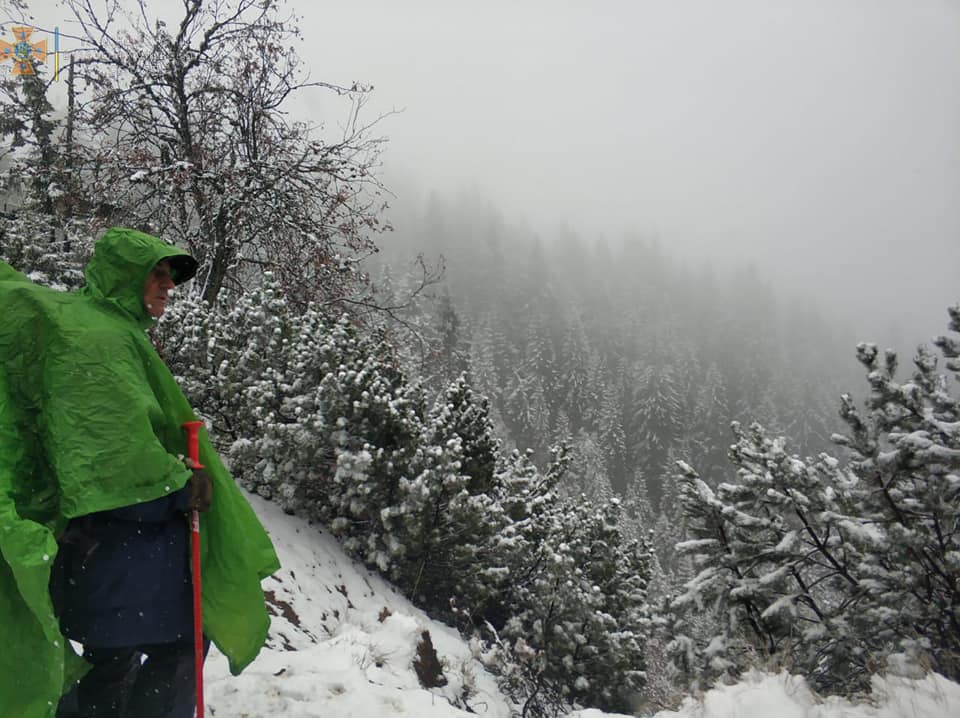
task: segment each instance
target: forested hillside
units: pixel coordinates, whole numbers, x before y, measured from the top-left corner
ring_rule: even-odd
[[[388,214],[377,169],[381,142],[361,113],[368,88],[309,82],[290,42],[300,30],[271,3],[188,1],[178,28],[155,19],[144,1],[107,33],[97,7],[69,0],[84,47],[67,76],[66,106],[54,108],[47,74],[1,78],[4,140],[0,258],[37,283],[68,291],[83,283],[82,267],[105,226],[132,226],[186,247],[201,266],[151,335],[241,484],[336,536],[350,555],[386,576],[406,596],[480,646],[504,693],[525,717],[552,718],[580,706],[627,712],[671,705],[690,687],[735,678],[756,665],[800,671],[823,693],[859,692],[879,670],[960,676],[960,502],[960,403],[956,397],[960,344],[952,334],[919,351],[912,367],[841,325],[810,296],[788,295],[749,264],[733,271],[673,253],[669,238],[521,228],[475,197],[436,197]],[[345,101],[347,121],[311,124],[286,114],[285,99],[302,91],[319,91]],[[960,308],[943,317],[950,332],[960,331]]]
[[[666,247],[669,239],[581,237],[567,230],[551,236],[515,226],[477,198],[451,199],[436,195],[418,212],[408,210],[383,244],[384,278],[378,283],[388,300],[410,258],[420,251],[431,261],[443,256],[446,280],[405,316],[429,342],[422,352],[414,342],[409,364],[428,379],[449,379],[466,370],[473,386],[489,398],[504,435],[519,448],[532,448],[542,460],[550,444],[571,438],[574,458],[569,477],[570,487],[593,496],[621,495],[634,499],[655,516],[672,509],[660,501],[669,492],[676,459],[688,460],[710,483],[725,480],[732,471],[726,455],[733,438],[730,421],[755,422],[792,437],[791,450],[806,456],[823,450],[838,427],[839,394],[857,382],[850,330],[819,314],[815,295],[791,296],[768,283],[750,264],[735,272],[714,270],[708,262],[683,261]]]

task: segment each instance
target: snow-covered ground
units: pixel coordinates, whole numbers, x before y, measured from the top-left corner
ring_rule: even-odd
[[[455,630],[429,619],[384,581],[349,559],[326,531],[283,513],[278,507],[252,495],[250,500],[274,540],[283,568],[264,583],[274,616],[268,644],[257,659],[240,677],[230,677],[225,659],[213,649],[205,672],[206,714],[223,718],[375,718],[381,716],[444,718],[477,715],[493,718],[511,718],[512,705],[498,690],[495,681]],[[656,718],[957,718],[960,714],[960,686],[934,675],[920,681],[892,678],[875,680],[872,700],[856,705],[840,699],[820,699],[796,676],[753,673],[737,684],[708,691],[701,700],[688,699],[678,711],[661,711]],[[420,685],[414,666],[417,645],[424,630],[428,631],[443,667],[446,685],[428,690]],[[579,718],[608,718],[612,715],[589,709],[575,714]]]
[[[274,614],[268,644],[254,663],[237,678],[229,675],[225,657],[212,650],[205,673],[205,697],[210,715],[231,718],[266,718],[279,715],[309,718],[372,718],[376,716],[449,717],[476,714],[497,718],[509,718],[512,710],[493,680],[454,629],[432,621],[384,581],[347,557],[326,530],[284,514],[278,507],[255,496],[248,497],[272,537],[283,568],[263,584]],[[422,631],[427,630],[442,662],[447,686],[428,690],[421,687],[412,663]]]
[[[745,676],[739,684],[709,690],[700,702],[688,699],[678,712],[666,711],[657,714],[656,718],[954,718],[960,717],[960,686],[934,674],[922,680],[875,677],[871,700],[857,704],[838,698],[822,699],[812,693],[801,678],[787,674],[773,675],[756,672]]]

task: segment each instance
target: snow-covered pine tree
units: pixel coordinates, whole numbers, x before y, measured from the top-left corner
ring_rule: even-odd
[[[668,451],[668,461],[674,462],[661,468],[656,483],[662,487],[662,494],[651,525],[652,533],[649,540],[663,570],[672,577],[676,577],[680,562],[676,549],[676,544],[683,539],[686,524],[681,499],[681,483],[676,467],[678,457],[673,448]]]
[[[494,333],[488,316],[483,316],[473,327],[472,337],[469,346],[469,361],[470,373],[475,389],[488,398],[493,406],[497,406],[502,389],[499,372],[497,366]]]
[[[452,598],[458,607],[471,612],[481,611],[497,589],[485,570],[490,558],[484,551],[503,524],[501,515],[493,508],[499,447],[488,417],[485,397],[475,397],[462,374],[435,402],[424,424],[415,454],[410,462],[410,476],[400,478],[398,503],[381,511],[388,544],[395,555],[390,572],[400,586],[423,605],[443,614],[449,614]]]
[[[641,469],[635,469],[623,500],[624,520],[634,526],[634,536],[647,538],[654,523],[655,514],[649,500],[647,484]]]
[[[391,546],[381,518],[381,511],[400,504],[400,479],[412,476],[411,462],[417,452],[417,440],[422,434],[423,399],[418,386],[406,383],[402,373],[389,359],[389,347],[374,342],[369,353],[363,351],[354,356],[340,359],[340,364],[322,379],[318,396],[327,415],[331,441],[337,458],[337,468],[328,491],[328,521],[333,531],[344,538],[344,546],[367,562],[387,571],[395,548]]]
[[[464,341],[464,332],[461,319],[456,309],[448,287],[444,287],[439,296],[434,300],[423,369],[421,373],[425,385],[443,387],[468,369],[469,348]]]
[[[598,419],[597,437],[601,451],[603,452],[607,478],[612,487],[622,494],[626,487],[626,477],[628,466],[626,438],[622,422],[623,408],[622,373],[618,372],[619,376],[604,387]]]
[[[618,500],[594,503],[584,497],[564,498],[555,490],[567,460],[561,455],[546,474],[540,474],[524,455],[515,454],[500,473],[504,491],[500,502],[505,514],[512,519],[495,539],[496,545],[491,554],[503,557],[507,580],[503,588],[502,624],[497,625],[495,613],[490,616],[502,635],[532,652],[525,661],[532,690],[527,697],[532,715],[549,715],[548,706],[559,697],[593,706],[625,710],[643,682],[644,645],[649,629],[645,587],[649,578],[649,551],[643,543],[624,539],[620,529],[620,508]]]
[[[897,357],[890,349],[881,355],[874,344],[859,344],[856,355],[866,369],[870,389],[865,416],[857,409],[850,395],[844,395],[841,413],[850,430],[834,440],[852,451],[850,470],[857,478],[856,496],[860,504],[863,532],[857,537],[865,555],[859,567],[868,595],[860,607],[865,622],[886,645],[890,660],[924,664],[954,679],[960,676],[960,492],[960,403],[955,390],[960,376],[960,339],[943,335],[934,341],[943,355],[945,371],[941,374],[937,357],[924,346],[917,348],[912,376],[902,383],[896,381]],[[960,333],[960,305],[949,308],[950,330]]]
[[[592,501],[605,501],[614,497],[614,491],[607,472],[607,461],[598,439],[595,435],[581,431],[570,446],[570,462],[561,484],[561,489],[566,496],[574,497],[585,496]]]
[[[632,404],[634,411],[627,434],[636,438],[633,459],[634,465],[641,468],[651,483],[648,487],[654,506],[658,506],[663,492],[661,473],[669,448],[681,433],[681,397],[673,370],[668,366],[639,365],[634,368],[634,396]]]
[[[261,435],[264,423],[268,425],[282,398],[276,391],[275,375],[291,362],[289,340],[295,329],[279,285],[267,275],[265,283],[253,292],[229,297],[222,306],[214,309],[201,300],[198,293],[176,298],[162,319],[158,333],[165,359],[191,401],[213,425],[209,427],[222,443]]]
[[[530,371],[530,367],[524,359],[524,364],[514,369],[512,375],[508,378],[504,395],[504,417],[518,445],[538,448],[550,432],[550,415],[544,383],[540,376]]]
[[[591,353],[582,319],[579,314],[575,314],[568,323],[561,342],[558,360],[558,401],[570,419],[572,431],[580,430],[591,418],[590,409],[596,402],[595,387],[591,386],[588,373],[590,365]]]
[[[0,259],[9,263],[35,282],[61,290],[74,289],[83,283],[82,267],[88,258],[93,244],[92,232],[87,223],[74,218],[80,201],[69,167],[68,148],[62,138],[62,130],[47,97],[47,83],[41,67],[35,67],[34,74],[0,79],[0,136],[6,146],[2,148],[3,172],[0,176],[0,196],[4,208],[0,216]]]
[[[786,665],[801,665],[815,684],[824,689],[839,690],[861,682],[873,644],[855,628],[860,623],[852,608],[863,592],[855,571],[861,556],[850,539],[859,528],[850,514],[857,508],[850,495],[854,482],[829,455],[807,463],[787,453],[783,439],[770,439],[757,423],[747,432],[734,423],[737,442],[730,456],[738,468],[738,481],[710,489],[688,466],[682,499],[691,540],[678,546],[681,554],[692,557],[697,574],[678,603],[679,608],[712,604],[727,621],[704,649],[705,668],[723,672],[744,669],[756,654],[772,657]]]
[[[692,465],[698,467],[701,474],[710,485],[716,485],[724,474],[730,470],[727,455],[729,436],[727,430],[731,420],[725,380],[716,363],[710,362],[697,388],[691,419],[690,430],[686,438],[690,456],[685,459]]]
[[[445,412],[445,424],[448,435],[459,437],[462,448],[461,472],[468,478],[468,489],[473,494],[491,492],[496,485],[495,474],[500,455],[500,443],[489,415],[490,407],[486,397],[473,391],[467,382],[465,375],[461,374],[448,388],[443,398],[442,412]]]
[[[848,394],[843,397],[841,413],[850,430],[834,440],[851,451],[847,466],[826,454],[804,461],[787,453],[783,438],[770,439],[757,424],[747,432],[734,425],[738,441],[731,454],[738,469],[738,482],[711,489],[688,468],[683,500],[691,539],[679,549],[693,558],[698,573],[676,605],[690,615],[710,606],[719,620],[716,633],[695,638],[680,631],[675,645],[691,671],[712,675],[742,670],[757,653],[800,668],[823,691],[845,691],[864,687],[875,670],[929,667],[951,677],[960,674],[960,629],[956,612],[960,574],[956,559],[960,545],[960,405],[951,384],[960,371],[960,340],[942,336],[935,341],[944,356],[947,373],[938,373],[938,359],[922,346],[916,355],[913,376],[902,384],[896,381],[897,356],[890,350],[881,355],[873,344],[860,344],[857,357],[866,368],[871,389],[865,417]],[[960,307],[952,307],[950,329],[960,330]]]
[[[399,483],[415,453],[422,429],[422,401],[417,386],[408,384],[391,358],[391,350],[375,337],[361,333],[347,316],[333,322],[317,307],[293,312],[275,284],[268,284],[213,307],[196,299],[177,302],[172,306],[162,336],[172,370],[183,378],[184,389],[209,421],[215,437],[228,450],[234,474],[249,487],[304,517],[324,520],[345,540],[345,546],[369,563],[387,571],[391,560],[379,512],[397,502]]]

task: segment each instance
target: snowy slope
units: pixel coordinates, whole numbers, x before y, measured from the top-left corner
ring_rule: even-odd
[[[511,709],[494,682],[455,630],[430,620],[385,582],[348,558],[327,531],[285,514],[278,507],[255,496],[248,497],[272,537],[283,568],[263,584],[274,613],[268,645],[239,678],[229,675],[225,658],[212,650],[205,674],[205,696],[210,715],[234,718],[263,718],[275,716],[359,718],[378,716],[441,718],[468,716],[467,705],[474,714],[494,718],[509,718]],[[418,640],[425,627],[444,666],[447,685],[430,691],[421,688],[412,664]]]
[[[248,497],[274,540],[283,568],[263,584],[274,614],[268,645],[240,677],[230,677],[225,659],[213,649],[205,671],[207,715],[225,718],[368,718],[402,716],[421,718],[448,718],[478,715],[490,718],[511,718],[511,706],[463,639],[452,628],[436,623],[398,594],[389,584],[349,559],[326,531],[283,513],[278,507],[255,496]],[[656,718],[955,718],[960,715],[960,686],[933,675],[921,681],[891,678],[875,680],[873,700],[859,706],[840,699],[819,700],[797,676],[752,673],[737,685],[710,690],[699,702],[689,698],[677,712],[659,712]],[[421,687],[412,664],[422,630],[429,630],[448,684],[428,690]],[[608,718],[612,715],[592,710],[577,713],[577,718]]]

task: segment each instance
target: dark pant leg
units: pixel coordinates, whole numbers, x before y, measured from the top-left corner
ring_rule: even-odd
[[[77,704],[76,686],[60,698],[55,718],[79,718],[79,708]]]
[[[75,690],[80,718],[116,718],[127,715],[126,710],[133,684],[137,674],[140,662],[140,654],[134,648],[98,648],[85,646],[83,657],[93,666],[80,681]]]
[[[130,716],[138,718],[192,718],[196,711],[194,649],[192,641],[139,647],[148,656],[138,674],[130,704]],[[205,642],[205,654],[209,644]]]

